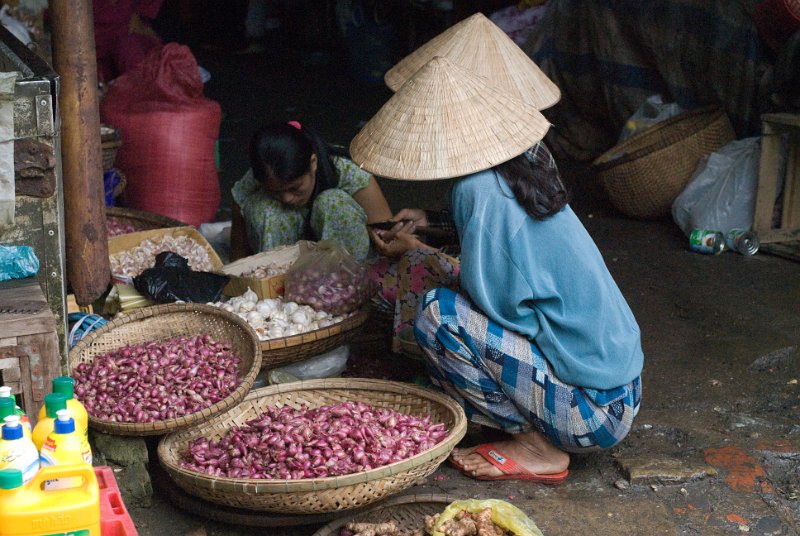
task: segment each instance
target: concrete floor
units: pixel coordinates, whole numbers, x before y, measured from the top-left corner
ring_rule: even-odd
[[[688,252],[686,239],[672,221],[644,222],[624,218],[607,203],[594,177],[578,164],[561,164],[573,194],[572,205],[598,245],[641,326],[645,354],[643,407],[628,438],[611,451],[572,457],[569,481],[555,488],[523,483],[479,483],[462,476],[447,464],[409,493],[448,493],[461,497],[492,497],[508,500],[524,510],[548,536],[586,534],[601,535],[714,535],[748,533],[756,535],[800,535],[800,277],[800,263],[765,254],[746,257],[729,252],[714,257]],[[198,61],[213,74],[206,94],[221,103],[224,115],[220,143],[223,202],[218,219],[226,219],[230,207],[229,187],[247,168],[245,148],[251,132],[262,122],[291,116],[317,128],[329,140],[346,146],[358,129],[391,94],[383,85],[358,82],[346,76],[346,57],[300,50],[274,51],[245,57],[197,50]],[[298,527],[251,527],[218,522],[175,506],[158,486],[152,507],[130,509],[141,535],[184,534],[236,535],[243,534],[311,535],[322,523]],[[383,183],[394,209],[433,197],[425,187]],[[393,367],[379,338],[353,346],[354,358],[383,360],[384,369]],[[467,442],[481,439],[471,434]]]

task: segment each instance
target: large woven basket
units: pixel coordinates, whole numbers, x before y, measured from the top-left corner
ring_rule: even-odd
[[[707,107],[686,112],[656,124],[610,149],[594,161],[593,165],[611,202],[619,211],[628,216],[641,219],[660,219],[670,216],[672,203],[682,191],[693,175],[701,158],[715,151],[735,139],[735,134],[726,113],[715,107]]]
[[[409,384],[378,380],[348,378],[316,380],[275,385],[252,391],[243,402],[231,410],[193,428],[171,434],[162,439],[158,448],[159,461],[176,484],[189,493],[211,502],[243,509],[300,514],[339,511],[363,506],[400,492],[434,472],[465,434],[467,423],[463,409],[452,399],[443,393]],[[443,422],[450,434],[433,448],[405,460],[382,467],[349,475],[314,479],[284,480],[263,480],[214,477],[186,469],[179,465],[180,456],[194,439],[201,437],[218,440],[234,425],[241,425],[263,413],[267,407],[289,405],[295,408],[302,406],[313,408],[346,401],[360,401],[378,407],[391,408],[400,412],[419,416],[430,415],[432,422]]]
[[[369,317],[369,308],[364,308],[342,321],[327,327],[287,337],[261,341],[262,359],[262,369],[269,369],[285,364],[299,361],[325,353],[351,341]]]
[[[112,218],[122,225],[131,225],[135,232],[149,230],[174,227],[184,227],[189,224],[159,214],[135,209],[120,207],[106,207],[106,218],[110,220]]]
[[[413,530],[423,528],[425,516],[431,516],[441,512],[451,503],[462,498],[445,494],[415,494],[413,495],[405,495],[391,498],[381,504],[362,512],[347,516],[343,516],[329,523],[315,532],[312,536],[339,536],[341,529],[351,522],[378,523],[393,521],[401,533],[410,534]]]
[[[89,415],[89,428],[115,435],[138,436],[161,435],[193,425],[208,419],[240,403],[250,390],[261,367],[261,352],[255,332],[245,321],[236,315],[208,305],[184,303],[160,305],[136,309],[130,313],[121,315],[98,329],[89,333],[69,351],[70,370],[82,363],[90,363],[97,357],[123,346],[163,340],[183,335],[209,335],[216,340],[230,342],[232,351],[240,356],[239,373],[240,385],[228,397],[201,411],[175,418],[149,423],[112,422]]]

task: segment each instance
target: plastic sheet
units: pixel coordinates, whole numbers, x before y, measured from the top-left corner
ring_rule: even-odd
[[[0,281],[4,281],[12,279],[18,279],[33,276],[37,274],[39,269],[39,261],[33,249],[29,246],[8,246],[0,245]]]

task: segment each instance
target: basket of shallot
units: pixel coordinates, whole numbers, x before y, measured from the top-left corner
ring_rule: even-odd
[[[146,231],[156,229],[175,227],[186,227],[187,224],[160,214],[124,207],[106,206],[106,225],[108,238],[140,231]]]
[[[409,384],[380,380],[350,378],[314,380],[281,384],[254,390],[237,406],[191,428],[169,434],[160,441],[158,448],[159,461],[176,484],[186,492],[216,504],[257,511],[299,514],[332,512],[360,507],[401,492],[434,472],[465,434],[467,423],[463,410],[452,398],[438,391]]]
[[[162,435],[206,420],[238,404],[250,390],[261,367],[261,349],[253,329],[238,316],[209,305],[177,303],[141,308],[120,316],[88,334],[69,351],[70,374],[75,380],[74,394],[87,408],[90,428],[115,435]]]

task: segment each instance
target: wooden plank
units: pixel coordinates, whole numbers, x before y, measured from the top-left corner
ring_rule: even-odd
[[[800,239],[800,228],[795,228],[793,229],[774,229],[758,235],[760,243],[764,244],[768,243],[792,241]]]
[[[756,193],[753,224],[753,230],[760,236],[772,230],[772,220],[778,183],[778,173],[780,165],[781,139],[779,132],[768,122],[764,121],[762,129],[763,133],[762,137],[758,181],[758,187]]]
[[[48,333],[56,330],[56,322],[38,282],[33,278],[27,278],[0,282],[0,311],[26,311],[33,310],[37,312],[29,313],[0,312],[0,331],[4,339],[35,333]]]
[[[761,246],[759,251],[781,257],[800,262],[800,240],[796,241],[780,242],[765,244]]]
[[[761,118],[763,122],[765,122],[792,127],[800,128],[800,114],[782,113],[769,113],[767,114],[762,114]]]
[[[783,199],[783,203],[781,217],[781,228],[785,229],[797,227],[800,223],[800,128],[792,130],[789,134],[788,150],[786,158],[786,170],[784,182]]]

